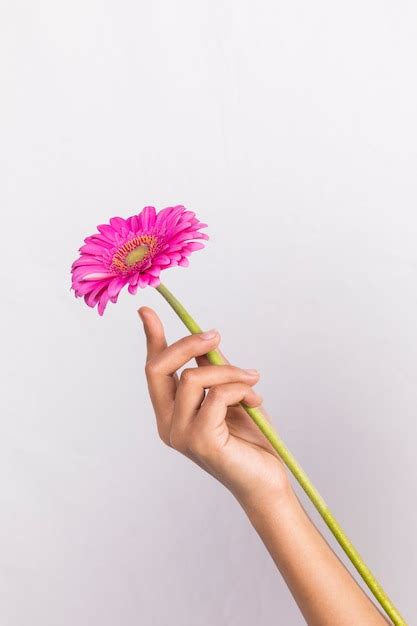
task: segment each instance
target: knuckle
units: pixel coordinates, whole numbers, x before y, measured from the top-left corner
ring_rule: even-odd
[[[166,445],[169,447],[172,447],[170,441],[169,435],[164,431],[159,428],[158,427],[158,432],[160,440]]]
[[[186,384],[188,384],[194,381],[196,376],[196,368],[186,368],[181,372],[180,379],[181,383]]]
[[[156,372],[157,374],[157,365],[155,361],[151,360],[147,361],[144,368],[146,376],[153,376]]]
[[[185,441],[183,435],[179,432],[175,430],[171,430],[170,434],[169,435],[169,445],[176,450],[181,452],[185,450],[186,448]]]
[[[226,392],[224,385],[218,384],[220,385],[215,385],[209,389],[208,395],[212,401],[221,401],[225,398]]]

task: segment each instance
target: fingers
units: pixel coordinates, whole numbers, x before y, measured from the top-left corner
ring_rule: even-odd
[[[211,363],[206,355],[201,355],[203,356],[196,356],[195,359],[196,362],[199,366],[208,365]],[[216,349],[222,357],[225,364],[229,364],[230,362],[225,356],[218,346]]]
[[[147,350],[145,370],[150,397],[154,410],[156,418],[158,432],[161,438],[164,442],[168,443],[171,419],[174,403],[177,382],[173,376],[160,372],[152,370],[152,361],[157,358],[163,353],[167,346],[163,325],[160,319],[154,310],[148,307],[142,306],[138,311],[143,323],[147,346]]]
[[[208,458],[224,446],[227,442],[229,435],[225,419],[227,413],[228,407],[243,401],[249,406],[254,407],[259,406],[262,402],[262,397],[258,394],[254,392],[248,384],[241,382],[235,382],[213,386],[209,391],[194,420],[190,430],[188,446],[192,452],[203,459]]]
[[[149,307],[141,306],[138,312],[143,322],[147,345],[147,353],[145,369],[150,397],[155,413],[159,435],[165,443],[169,443],[169,435],[174,407],[174,403],[178,379],[176,371],[192,358],[198,355],[202,355],[216,347],[220,340],[219,332],[212,332],[207,339],[207,333],[201,333],[184,337],[167,347],[163,325],[155,311]]]
[[[162,322],[154,310],[149,307],[142,306],[138,311],[143,323],[147,347],[145,371],[151,400],[155,413],[158,431],[161,438],[165,443],[182,451],[189,446],[187,441],[192,433],[192,441],[213,443],[221,432],[226,441],[230,434],[225,419],[228,407],[243,402],[248,406],[260,406],[263,398],[250,387],[259,380],[259,372],[252,373],[231,365],[219,349],[219,351],[225,361],[225,365],[211,365],[206,356],[207,352],[216,349],[220,341],[220,333],[216,331],[188,335],[168,346]],[[193,358],[203,367],[185,368],[179,380],[176,371]],[[209,389],[206,397],[205,389]]]
[[[143,306],[138,309],[139,316],[141,317],[143,323],[146,336],[147,350],[147,355],[146,359],[147,361],[161,353],[167,346],[163,325],[160,319],[154,310],[149,307]]]
[[[255,370],[247,370],[230,365],[208,365],[204,367],[190,368],[184,369],[181,375],[176,395],[170,435],[171,441],[182,437],[189,426],[195,418],[205,397],[205,389],[229,383],[240,382],[250,385],[255,385],[259,378],[259,373]],[[260,396],[250,388],[246,395],[249,402],[258,402]]]
[[[164,351],[157,354],[151,359],[150,368],[153,371],[170,375],[174,373],[191,359],[205,354],[209,351],[215,349],[221,339],[218,330],[214,330],[185,336],[168,346]]]

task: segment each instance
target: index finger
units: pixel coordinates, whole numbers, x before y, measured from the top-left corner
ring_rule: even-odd
[[[207,355],[200,355],[202,356],[197,356],[196,355],[195,360],[198,366],[212,365],[208,359]],[[216,351],[219,352],[222,357],[224,361],[224,364],[226,364],[230,365],[230,361],[226,358],[222,351],[217,346]]]

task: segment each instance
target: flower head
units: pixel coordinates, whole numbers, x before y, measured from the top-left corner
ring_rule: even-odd
[[[157,213],[153,206],[147,206],[138,214],[125,219],[118,217],[111,218],[110,223],[97,226],[99,232],[85,238],[84,244],[79,250],[81,256],[71,265],[72,287],[77,298],[83,296],[86,303],[91,307],[97,306],[99,315],[103,315],[108,301],[116,302],[121,289],[127,284],[130,294],[135,294],[138,287],[157,287],[160,282],[160,270],[177,265],[185,267],[189,265],[188,256],[194,251],[204,248],[204,244],[194,240],[199,239],[209,239],[207,234],[199,232],[199,229],[208,226],[196,218],[194,213],[181,205],[165,208]]]

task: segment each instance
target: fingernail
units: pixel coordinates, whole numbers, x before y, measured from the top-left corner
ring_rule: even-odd
[[[259,374],[258,370],[254,369],[244,369],[243,371],[249,375],[252,376],[257,376]]]
[[[214,338],[218,333],[219,332],[215,329],[211,329],[209,330],[199,334],[201,338],[206,340]]]

